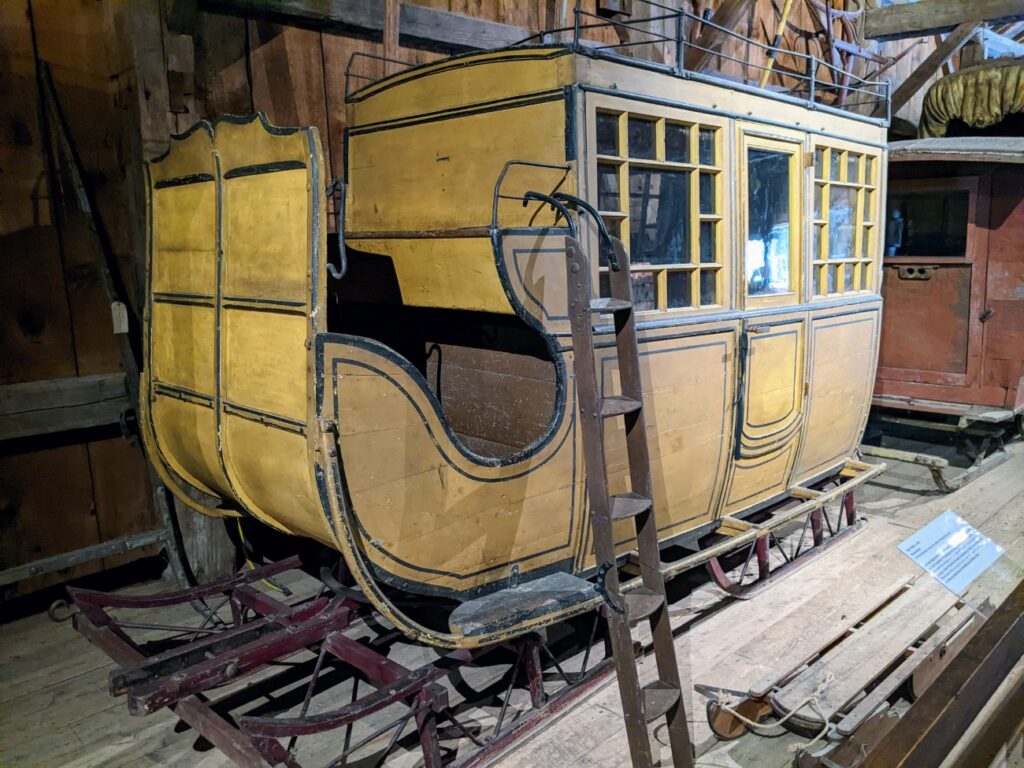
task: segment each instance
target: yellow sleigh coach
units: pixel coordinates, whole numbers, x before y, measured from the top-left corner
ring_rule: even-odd
[[[145,442],[161,476],[181,501],[205,515],[250,515],[281,531],[317,540],[340,551],[366,597],[407,634],[446,648],[481,645],[594,607],[594,531],[583,440],[587,411],[578,384],[582,361],[592,366],[601,402],[623,399],[612,289],[619,267],[628,273],[658,540],[682,555],[663,564],[665,575],[704,562],[730,587],[716,556],[749,543],[765,570],[773,526],[809,515],[818,541],[824,504],[844,497],[873,471],[854,456],[870,406],[880,330],[880,206],[885,194],[885,124],[812,79],[788,90],[680,71],[593,46],[548,44],[457,56],[385,77],[350,93],[343,238],[328,250],[327,185],[316,129],[279,129],[261,115],[199,124],[149,167],[150,252],[143,406]],[[619,499],[635,497],[627,454],[628,421],[608,419],[603,434],[608,493]],[[390,596],[397,590],[456,601],[448,627],[426,627],[404,613]],[[620,566],[637,547],[631,513],[612,515]],[[574,316],[572,291],[611,309]],[[501,619],[485,619],[507,597]]]

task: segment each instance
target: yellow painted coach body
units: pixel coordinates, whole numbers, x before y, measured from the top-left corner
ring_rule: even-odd
[[[592,203],[631,250],[656,502],[664,540],[707,533],[722,514],[745,515],[777,502],[793,487],[827,479],[854,454],[869,408],[879,338],[879,206],[884,194],[884,124],[726,83],[687,79],[549,46],[466,55],[408,70],[365,87],[350,96],[344,233],[350,274],[329,280],[324,168],[316,130],[275,128],[263,119],[223,119],[176,140],[167,158],[150,164],[151,251],[144,417],[149,453],[176,495],[201,512],[252,515],[281,530],[313,538],[364,560],[377,583],[459,599],[559,570],[581,573],[593,567],[567,313],[563,225],[548,208],[521,200],[528,190],[570,192]],[[612,492],[627,489],[622,427],[608,426]],[[596,361],[606,394],[618,386],[609,330],[604,326]],[[584,218],[580,239],[596,255],[597,230]],[[631,548],[629,521],[620,524],[623,552]],[[604,286],[596,256],[590,280]]]

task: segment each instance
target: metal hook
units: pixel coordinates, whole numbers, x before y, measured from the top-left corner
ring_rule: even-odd
[[[561,192],[557,192],[552,196],[556,199],[575,206],[579,210],[583,210],[593,218],[599,230],[599,238],[603,246],[607,248],[607,254],[609,265],[613,271],[618,272],[621,268],[616,255],[612,238],[604,220],[594,206],[582,199],[572,194]]]

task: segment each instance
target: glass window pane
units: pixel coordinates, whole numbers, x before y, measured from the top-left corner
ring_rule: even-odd
[[[866,222],[873,222],[874,218],[872,201],[873,199],[873,192],[869,190],[864,190],[863,195],[863,220]]]
[[[666,171],[634,168],[630,170],[629,180],[630,230],[630,255],[633,264],[674,264],[690,262],[689,237],[689,173],[685,171]]]
[[[870,156],[866,156],[865,161],[865,168],[864,183],[871,185],[875,184],[874,175],[874,158]]]
[[[856,268],[854,264],[845,264],[843,283],[843,290],[846,292],[854,290],[854,273]]]
[[[716,210],[716,174],[701,172],[699,176],[699,209],[701,214],[714,214]]]
[[[790,155],[786,153],[750,147],[747,158],[748,172],[748,229],[745,250],[745,274],[748,293],[752,296],[787,292],[790,288]]]
[[[863,264],[860,271],[860,281],[859,290],[869,290],[870,288],[869,284],[870,264]]]
[[[889,192],[886,220],[886,256],[964,256],[966,247],[969,194],[967,190],[934,190],[922,192]]]
[[[705,270],[700,270],[700,302],[701,306],[721,303],[717,300],[717,270]]]
[[[699,162],[703,165],[716,165],[715,154],[715,148],[716,130],[707,128],[700,128],[698,132],[698,142]]]
[[[691,271],[686,271],[676,271],[667,273],[667,304],[668,308],[685,307],[692,306],[690,285],[691,281]]]
[[[604,211],[620,211],[619,177],[617,166],[605,164],[598,164],[598,209]]]
[[[651,159],[655,158],[655,121],[629,116],[628,126],[629,156],[634,158]]]
[[[825,186],[816,184],[813,193],[813,215],[814,219],[819,220],[822,218],[822,200],[825,193]]]
[[[856,190],[852,188],[833,186],[830,193],[829,218],[829,259],[845,259],[854,257],[855,214],[856,208]]]
[[[828,265],[827,289],[827,293],[833,293],[837,292],[837,287],[838,265]]]
[[[633,299],[635,309],[639,311],[653,310],[657,308],[654,274],[649,272],[632,272],[631,276]]]
[[[853,183],[860,183],[860,155],[852,152],[847,153],[847,181]]]
[[[830,180],[838,181],[840,177],[841,157],[841,151],[833,149],[830,152]]]
[[[814,279],[813,286],[815,295],[822,295],[823,291],[821,283],[823,272],[828,268],[824,266],[819,265],[814,267]]]
[[[859,257],[863,259],[867,259],[871,257],[872,253],[872,240],[874,237],[874,227],[864,227],[862,231],[861,244]]]
[[[665,130],[666,152],[666,160],[674,162],[689,162],[690,158],[690,130],[688,126],[670,123],[667,123]]]
[[[824,179],[824,148],[816,148],[815,151],[814,158],[815,178]]]
[[[824,226],[819,224],[814,226],[814,229],[812,237],[812,260],[819,260],[822,258],[821,251],[821,242],[823,235]]]
[[[714,263],[717,261],[716,254],[716,222],[700,222],[699,237],[699,255],[701,263]]]
[[[597,154],[611,155],[615,156],[619,155],[618,140],[618,130],[619,116],[612,114],[598,112],[597,117],[596,129],[597,137]]]

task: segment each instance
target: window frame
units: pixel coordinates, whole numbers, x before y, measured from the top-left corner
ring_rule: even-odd
[[[741,204],[739,214],[739,246],[736,253],[738,280],[744,308],[758,308],[793,305],[804,303],[805,291],[803,277],[805,270],[803,261],[804,219],[805,213],[803,203],[803,171],[806,144],[804,135],[768,134],[740,126],[740,139],[736,162],[739,179]],[[761,149],[789,154],[789,176],[790,278],[788,291],[776,294],[752,295],[748,292],[748,283],[746,269],[746,246],[749,229],[749,209],[746,203],[749,199],[749,171],[748,154],[750,149]]]
[[[631,272],[654,275],[656,307],[638,311],[647,315],[663,315],[719,312],[732,306],[730,249],[732,235],[729,219],[731,173],[727,169],[731,155],[729,118],[632,100],[612,97],[595,101],[588,107],[587,158],[588,197],[606,220],[619,222],[619,232],[626,250],[630,251],[630,221],[629,178],[631,169],[644,169],[688,172],[689,222],[689,260],[679,264],[632,265]],[[630,117],[651,120],[655,125],[655,152],[653,158],[632,158],[629,153],[628,126]],[[616,167],[619,196],[619,211],[600,210],[598,188],[599,167],[610,165]],[[689,128],[689,162],[666,160],[666,124],[678,124]],[[618,155],[598,154],[597,121],[600,113],[616,115]],[[690,306],[668,307],[668,275],[677,272],[690,273]],[[713,213],[700,213],[700,179],[702,171],[716,177]],[[715,227],[714,262],[700,262],[700,224],[708,221]],[[713,165],[700,164],[699,145],[701,127],[713,129],[716,136]],[[702,272],[715,273],[715,303],[700,304],[700,276]],[[600,292],[600,277],[608,268],[594,264],[595,292]],[[596,233],[592,233],[589,245],[592,253],[597,253]]]
[[[883,248],[884,224],[884,187],[882,175],[883,153],[877,148],[862,144],[832,139],[822,140],[811,134],[808,161],[808,186],[810,198],[807,210],[809,246],[807,250],[807,285],[810,301],[820,301],[859,294],[878,293],[879,265]],[[833,186],[856,190],[855,217],[854,254],[866,253],[864,257],[858,255],[845,259],[829,259],[829,206],[821,196],[821,218],[815,217],[815,204],[820,195],[830,194]],[[859,180],[854,182],[849,181],[847,157],[851,152],[861,156],[858,170]],[[830,171],[831,155],[835,152],[840,153],[839,180],[832,180]],[[837,266],[836,291],[827,291],[829,266]],[[848,269],[854,269],[853,288],[845,289],[845,274]],[[817,174],[816,157],[819,150],[823,152],[822,177]],[[870,195],[871,220],[864,216],[864,197]],[[867,158],[872,160],[872,178],[867,178]],[[820,246],[816,257],[815,250],[816,243]],[[867,251],[862,251],[862,245],[866,245]],[[861,277],[866,268],[867,276]]]

